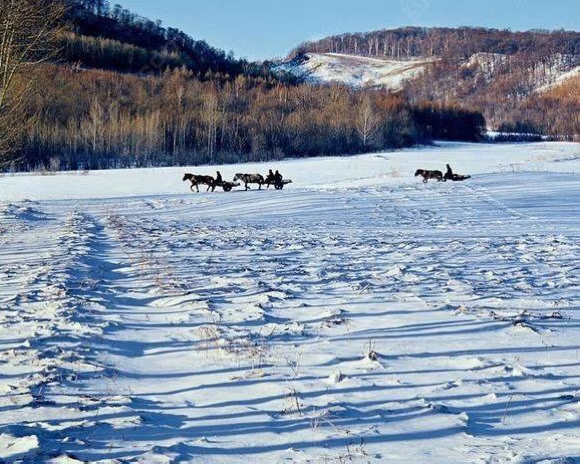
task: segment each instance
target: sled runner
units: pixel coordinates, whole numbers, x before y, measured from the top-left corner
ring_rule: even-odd
[[[284,180],[276,181],[274,184],[274,186],[276,190],[280,190],[284,188],[285,185],[292,183],[292,180],[288,179],[282,179]]]
[[[235,182],[222,181],[220,182],[215,182],[212,191],[215,190],[215,187],[222,187],[225,193],[226,192],[230,192],[234,187],[238,187],[242,184]]]

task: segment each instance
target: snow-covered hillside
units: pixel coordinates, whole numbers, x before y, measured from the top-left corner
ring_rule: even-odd
[[[580,456],[580,240],[580,146],[562,143],[479,145],[447,143],[437,147],[351,157],[286,161],[276,164],[223,166],[218,168],[227,179],[237,172],[263,172],[275,167],[295,182],[286,189],[192,194],[181,180],[185,168],[95,172],[88,175],[4,176],[0,183],[0,462],[169,462],[360,463],[572,462]],[[448,162],[458,172],[474,175],[468,182],[424,183],[412,176],[416,168],[443,169]],[[212,175],[216,167],[187,168],[190,172]]]
[[[337,82],[355,87],[372,86],[379,86],[388,88],[395,91],[402,89],[406,81],[419,75],[430,61],[426,60],[401,61],[376,59],[358,56],[338,54],[323,54],[309,53],[300,56],[293,60],[280,65],[275,69],[288,72],[314,83],[326,83]]]
[[[576,82],[580,82],[580,65],[567,72],[560,74],[556,77],[552,83],[541,86],[538,90],[538,92],[545,92],[574,79],[576,79]]]
[[[371,86],[384,87],[395,91],[403,89],[406,82],[420,75],[428,64],[435,60],[420,60],[405,61],[385,60],[351,55],[333,54],[308,53],[298,56],[292,60],[278,65],[275,69],[279,71],[285,71],[313,83],[326,83],[337,82],[355,87]],[[531,78],[534,82],[538,91],[546,91],[567,80],[579,76],[580,66],[570,67],[569,62],[578,62],[580,57],[574,57],[558,55],[550,66],[537,66],[534,70],[530,70]],[[497,77],[498,70],[510,66],[510,59],[520,59],[503,54],[479,52],[473,55],[461,65],[461,69],[471,69],[483,75],[488,82]]]
[[[532,68],[528,69],[529,74],[528,78],[538,92],[546,91],[568,80],[580,76],[580,65],[575,65],[570,63],[580,63],[580,57],[576,56],[559,54],[554,56],[549,64],[545,63],[538,63]],[[520,58],[516,56],[494,53],[485,53],[481,52],[473,55],[467,62],[462,65],[462,68],[475,70],[480,73],[489,81],[496,79],[498,70],[506,71],[512,69]]]

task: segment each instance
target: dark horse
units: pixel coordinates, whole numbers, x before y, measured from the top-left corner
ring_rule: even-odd
[[[234,177],[233,181],[241,180],[245,185],[245,189],[248,190],[249,188],[248,184],[255,183],[259,184],[259,188],[261,191],[261,187],[265,182],[264,177],[259,174],[247,174],[237,173]]]
[[[429,179],[435,179],[439,182],[443,181],[443,174],[441,171],[437,170],[428,170],[418,169],[415,173],[415,177],[420,176],[424,177],[423,178],[423,183],[427,183]]]
[[[207,191],[215,185],[215,181],[213,177],[209,176],[199,175],[195,175],[190,173],[186,173],[182,180],[185,181],[189,180],[191,183],[190,189],[193,191],[194,186],[199,193],[199,184],[208,185]]]

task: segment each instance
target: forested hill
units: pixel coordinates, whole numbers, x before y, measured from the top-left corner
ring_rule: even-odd
[[[60,54],[56,60],[31,68],[32,80],[25,74],[17,76],[17,86],[29,89],[14,106],[13,121],[0,127],[16,127],[5,146],[11,155],[10,163],[1,163],[0,169],[90,169],[120,167],[184,165],[265,160],[293,157],[350,154],[404,147],[439,139],[480,141],[486,125],[482,114],[459,104],[415,102],[402,94],[396,95],[386,89],[354,88],[345,85],[315,86],[273,70],[269,63],[248,63],[177,30],[134,14],[118,6],[111,8],[105,0],[65,0],[68,6],[63,30],[56,34]]]
[[[526,56],[551,56],[557,54],[565,55],[571,60],[580,54],[580,32],[568,31],[553,31],[535,30],[524,32],[514,32],[507,30],[465,27],[459,28],[432,28],[406,27],[396,29],[375,31],[366,33],[349,33],[332,36],[316,41],[303,43],[291,52],[290,58],[302,53],[338,53],[390,59],[407,59],[416,57],[427,58],[433,57],[465,60],[477,53],[487,53],[511,55],[520,54]]]
[[[271,76],[267,63],[251,63],[243,59],[236,59],[232,52],[228,53],[209,45],[203,40],[195,40],[184,32],[172,27],[163,27],[161,21],[144,18],[118,5],[111,8],[106,0],[66,0],[68,5],[67,14],[68,32],[63,35],[61,58],[66,62],[77,63],[84,67],[136,73],[164,71],[168,69],[185,68],[204,78],[209,73],[227,75],[233,77],[240,75]]]
[[[427,28],[408,27],[398,29],[332,36],[318,41],[304,43],[290,53],[291,63],[308,63],[354,56],[366,59],[395,60],[391,67],[400,62],[414,67],[413,73],[400,88],[410,102],[416,104],[446,102],[472,108],[484,114],[489,127],[507,131],[547,134],[560,137],[572,137],[580,132],[580,109],[577,96],[580,89],[580,32],[566,31],[543,31],[513,32],[506,30],[475,28]],[[360,69],[352,69],[353,75],[360,75]],[[290,67],[298,76],[303,69],[294,70]]]
[[[354,89],[346,85],[314,86],[272,69],[269,63],[248,63],[191,37],[176,29],[163,27],[160,22],[143,18],[117,6],[111,8],[105,0],[67,0],[66,28],[58,35],[60,55],[57,60],[35,67],[35,91],[26,92],[19,107],[23,109],[20,119],[9,126],[21,128],[9,145],[13,154],[12,169],[95,169],[100,168],[255,161],[293,157],[360,153],[408,146],[438,139],[479,141],[486,124],[481,113],[452,104],[412,104],[404,95],[395,95],[384,89]]]

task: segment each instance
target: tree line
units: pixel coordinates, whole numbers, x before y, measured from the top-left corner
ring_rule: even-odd
[[[67,6],[65,18],[69,26],[69,33],[62,35],[59,46],[61,60],[87,67],[135,73],[160,73],[166,70],[184,67],[196,73],[199,78],[203,78],[209,73],[218,73],[232,75],[273,76],[268,63],[249,62],[244,59],[237,59],[232,52],[227,53],[211,46],[203,40],[195,40],[187,34],[175,28],[163,26],[160,20],[155,21],[140,16],[118,5],[111,6],[106,0],[66,0]]]
[[[31,94],[26,103],[34,117],[29,124],[16,169],[36,169],[46,167],[62,169],[93,169],[118,167],[159,166],[255,161],[293,157],[349,154],[404,147],[438,138],[446,139],[477,140],[486,125],[481,114],[454,106],[436,105],[412,105],[405,99],[380,90],[355,90],[341,85],[325,86],[293,85],[262,77],[213,75],[209,80],[198,80],[193,72],[184,69],[168,71],[160,75],[139,76],[100,70],[82,70],[72,67],[47,65],[38,71],[37,79],[44,91]]]
[[[350,33],[328,37],[315,41],[305,42],[294,49],[290,54],[289,59],[301,53],[339,53],[398,60],[417,58],[450,58],[465,60],[478,52],[512,55],[521,54],[540,56],[548,56],[556,54],[568,56],[571,61],[574,56],[580,55],[580,32],[558,30],[560,31],[535,30],[523,32],[474,27],[444,28],[405,27],[396,29],[382,30],[365,33]]]
[[[100,0],[66,0],[69,9],[63,9],[63,2],[48,0],[1,0],[0,26],[11,34],[3,34],[0,45],[0,165],[14,169],[93,169],[119,167],[158,166],[251,161],[296,157],[351,154],[428,143],[433,139],[478,140],[485,125],[484,117],[476,111],[467,111],[457,105],[410,101],[408,97],[370,89],[357,90],[344,86],[310,86],[270,73],[266,63],[253,67],[174,30],[169,29]],[[55,57],[55,50],[63,51],[65,59]]]

